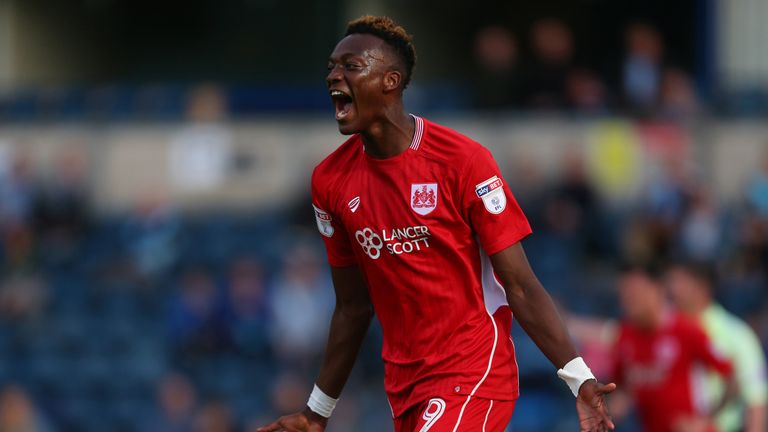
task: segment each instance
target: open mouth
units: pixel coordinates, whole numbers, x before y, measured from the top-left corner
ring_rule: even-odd
[[[338,122],[346,118],[351,112],[353,108],[353,100],[351,96],[339,90],[331,90],[330,95],[333,101],[335,109],[335,117]]]

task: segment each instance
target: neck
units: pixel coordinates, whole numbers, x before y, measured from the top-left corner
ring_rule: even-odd
[[[664,307],[663,308],[650,312],[646,319],[643,327],[649,330],[655,330],[661,328],[667,319],[668,319],[671,312],[668,308]]]
[[[380,118],[364,131],[361,133],[365,147],[365,152],[372,157],[379,159],[384,159],[399,155],[409,147],[414,133],[415,127],[414,120],[403,110],[402,103],[398,103],[389,108],[385,109]]]
[[[701,315],[706,309],[710,306],[711,300],[707,297],[702,296],[692,303],[691,308],[692,315],[697,316]]]

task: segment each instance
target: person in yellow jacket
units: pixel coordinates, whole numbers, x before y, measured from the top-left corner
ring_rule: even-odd
[[[712,265],[695,262],[680,262],[671,266],[667,271],[666,278],[672,299],[679,311],[697,320],[702,326],[717,350],[733,363],[735,376],[739,389],[740,396],[723,409],[716,419],[720,432],[764,432],[768,429],[766,411],[766,403],[768,399],[768,387],[766,379],[766,359],[758,338],[754,331],[741,319],[727,311],[720,305],[714,301],[712,289],[714,281],[714,269]],[[701,403],[706,404],[719,400],[725,389],[722,379],[715,375],[703,373],[700,383],[702,399]]]

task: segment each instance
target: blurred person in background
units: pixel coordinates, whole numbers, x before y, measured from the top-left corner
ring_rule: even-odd
[[[122,227],[122,239],[129,253],[133,269],[140,279],[151,280],[168,272],[175,263],[179,255],[181,223],[179,216],[164,198],[151,192],[140,199],[133,213],[126,218]]]
[[[184,270],[178,281],[178,285],[168,305],[168,332],[173,348],[182,359],[194,359],[201,355],[216,353],[228,347],[228,339],[222,320],[221,299],[213,275],[205,269],[200,267]]]
[[[754,331],[742,320],[728,312],[713,300],[713,286],[715,278],[713,265],[703,262],[689,261],[677,263],[667,270],[666,281],[676,307],[683,313],[701,324],[717,350],[732,363],[740,397],[733,399],[716,417],[719,432],[764,432],[768,426],[766,415],[766,401],[768,397],[768,384],[766,380],[766,361],[761,345]],[[710,409],[720,401],[726,389],[725,383],[720,375],[711,373],[704,376],[696,375],[700,381],[696,388],[701,389]]]
[[[482,28],[476,34],[474,44],[474,55],[477,69],[473,75],[474,87],[475,107],[483,109],[508,109],[518,106],[522,100],[523,82],[522,70],[520,65],[518,39],[506,28],[494,25]]]
[[[0,394],[0,432],[51,432],[54,430],[49,426],[47,421],[36,408],[26,391],[19,387],[14,385],[10,385],[3,388]]]
[[[689,205],[681,221],[679,232],[679,243],[682,255],[700,261],[714,261],[718,256],[722,243],[721,221],[719,210],[716,205],[714,196],[705,186],[700,185],[691,189]]]
[[[571,73],[574,50],[574,42],[570,28],[560,20],[555,18],[544,18],[534,23],[531,32],[531,36],[533,59],[529,67],[526,81],[527,101],[530,107],[537,109],[562,109],[567,107],[567,86],[568,78]]]
[[[661,117],[674,120],[684,120],[690,118],[699,112],[699,105],[691,77],[684,71],[678,68],[666,68],[663,73],[661,82],[659,107],[658,109]]]
[[[86,156],[81,149],[72,145],[68,145],[57,155],[51,178],[47,179],[41,186],[34,202],[33,217],[35,229],[40,235],[41,249],[51,262],[66,262],[76,256],[80,241],[88,226],[88,197],[86,187],[86,173],[87,165]]]
[[[200,85],[190,91],[187,99],[186,110],[187,123],[173,137],[170,148],[170,173],[173,186],[184,193],[206,192],[222,186],[228,175],[232,160],[233,135],[225,120],[228,115],[228,102],[224,90],[214,85]]]
[[[256,257],[241,257],[234,260],[228,270],[227,289],[225,303],[226,325],[228,329],[229,337],[235,347],[240,353],[254,355],[262,355],[267,353],[269,343],[268,336],[271,319],[269,304],[267,297],[262,263]]]
[[[598,115],[608,113],[609,104],[607,92],[605,85],[596,73],[584,68],[576,68],[570,71],[566,79],[565,89],[567,106],[580,114],[591,115]]]
[[[223,401],[215,400],[206,403],[200,407],[195,416],[193,432],[235,432],[237,426],[230,407]]]
[[[654,269],[636,265],[629,265],[621,271],[618,281],[619,299],[624,315],[612,353],[614,357],[613,376],[631,396],[645,432],[717,432],[715,418],[734,396],[733,366],[717,352],[705,333],[698,324],[674,312],[668,305],[664,290]],[[695,387],[691,377],[698,367],[705,367],[718,373],[728,384],[728,389],[714,405],[706,407],[701,405],[702,392]]]
[[[546,206],[545,219],[549,228],[560,236],[563,241],[571,240],[571,244],[577,245],[584,248],[583,252],[590,252],[594,254],[599,246],[599,239],[600,233],[595,225],[599,219],[600,210],[597,193],[589,177],[583,155],[573,147],[565,150],[562,159],[561,175],[551,187],[552,192]]]
[[[0,228],[7,229],[16,225],[28,223],[33,213],[34,202],[37,193],[38,185],[29,155],[19,146],[14,147],[15,152],[12,151],[6,162],[9,166],[0,168]]]
[[[8,160],[9,166],[0,169],[0,255],[0,317],[17,322],[40,318],[48,299],[48,283],[40,269],[41,246],[33,221],[34,209],[40,186],[28,154],[18,147],[15,152],[10,150]]]
[[[176,373],[170,373],[163,377],[158,385],[157,398],[158,411],[145,427],[147,432],[192,432],[194,415],[197,403],[197,393],[192,383],[183,375]]]
[[[353,136],[316,167],[311,181],[317,226],[325,242],[336,298],[324,362],[306,408],[259,429],[263,432],[292,431],[322,432],[325,427],[352,369],[375,310],[384,334],[385,387],[397,432],[474,430],[505,431],[519,394],[517,364],[510,336],[512,313],[557,369],[576,399],[576,408],[582,432],[597,432],[615,428],[605,408],[604,396],[616,387],[598,383],[574,347],[551,298],[533,274],[520,243],[532,230],[503,179],[489,150],[450,129],[405,112],[402,99],[416,61],[415,49],[407,32],[387,17],[365,16],[349,23],[345,36],[329,56],[327,81],[340,133]],[[560,42],[551,42],[552,52],[562,52]]]
[[[747,203],[750,209],[768,221],[768,155],[765,155],[758,169],[752,174],[747,186],[746,195]],[[768,149],[768,141],[763,145]]]
[[[653,26],[643,23],[636,23],[629,26],[625,32],[625,54],[622,67],[622,86],[625,103],[632,112],[639,114],[648,114],[657,107],[662,84],[664,45],[660,34]]]
[[[625,256],[639,262],[662,262],[671,257],[680,238],[680,227],[690,206],[692,194],[696,190],[692,167],[687,159],[673,156],[665,156],[649,170],[641,209],[642,215],[632,222],[632,226],[625,234]]]
[[[304,244],[298,244],[286,252],[283,258],[282,266],[270,289],[269,313],[272,318],[270,337],[275,354],[282,363],[295,365],[301,370],[306,372],[316,363],[322,351],[325,338],[328,332],[328,323],[333,307],[332,301],[326,293],[331,284],[314,251]]]

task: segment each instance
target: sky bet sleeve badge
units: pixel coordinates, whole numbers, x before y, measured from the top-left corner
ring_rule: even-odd
[[[326,212],[319,208],[313,205],[314,210],[318,229],[321,234],[325,236],[331,238],[334,232],[334,229],[331,222],[332,220],[331,216]]]
[[[476,193],[478,197],[482,199],[486,209],[493,214],[499,214],[506,208],[506,196],[504,192],[502,180],[498,176],[494,176],[489,179],[481,183],[476,186]]]

